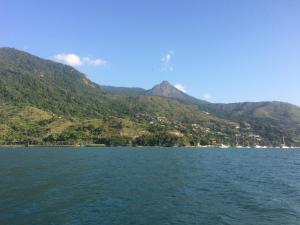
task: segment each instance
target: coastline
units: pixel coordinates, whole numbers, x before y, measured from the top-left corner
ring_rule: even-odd
[[[248,146],[225,146],[227,147],[215,145],[205,146],[108,146],[101,144],[87,144],[85,145],[0,145],[0,149],[5,148],[13,148],[11,149],[18,148],[118,148],[122,147],[139,148],[173,148],[202,149],[224,149],[222,150],[231,149],[300,149],[300,145],[299,147],[285,147],[283,148],[279,146],[262,146],[258,147],[252,146],[254,147]]]

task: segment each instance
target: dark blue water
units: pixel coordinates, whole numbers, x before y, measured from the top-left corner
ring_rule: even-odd
[[[300,224],[300,150],[210,150],[159,148],[154,149],[148,148],[98,148],[50,148],[46,149],[32,148],[33,149],[0,149],[0,225],[7,225],[22,224],[27,225],[63,225],[92,224],[103,225],[165,225],[169,224],[188,225],[217,225],[221,224],[240,225],[293,225]]]

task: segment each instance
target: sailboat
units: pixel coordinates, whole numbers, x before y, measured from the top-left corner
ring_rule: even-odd
[[[283,137],[283,143],[281,144],[281,148],[285,149],[290,148],[286,145],[284,135]]]

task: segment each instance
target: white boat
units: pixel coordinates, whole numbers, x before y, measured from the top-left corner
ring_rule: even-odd
[[[282,145],[281,147],[282,149],[286,149],[291,148],[285,145]]]
[[[230,146],[222,144],[218,147],[223,148],[229,148]]]

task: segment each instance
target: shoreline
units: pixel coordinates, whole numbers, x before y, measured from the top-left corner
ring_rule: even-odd
[[[204,149],[213,149],[211,148],[218,149],[224,149],[222,150],[231,149],[300,149],[300,147],[287,147],[283,148],[279,146],[267,146],[261,147],[241,146],[235,147],[237,146],[227,146],[229,147],[216,146],[210,145],[212,146],[108,146],[101,144],[88,144],[86,145],[0,145],[0,149],[3,148],[39,148],[37,147],[46,148],[119,148],[123,147],[130,148],[183,148]]]

